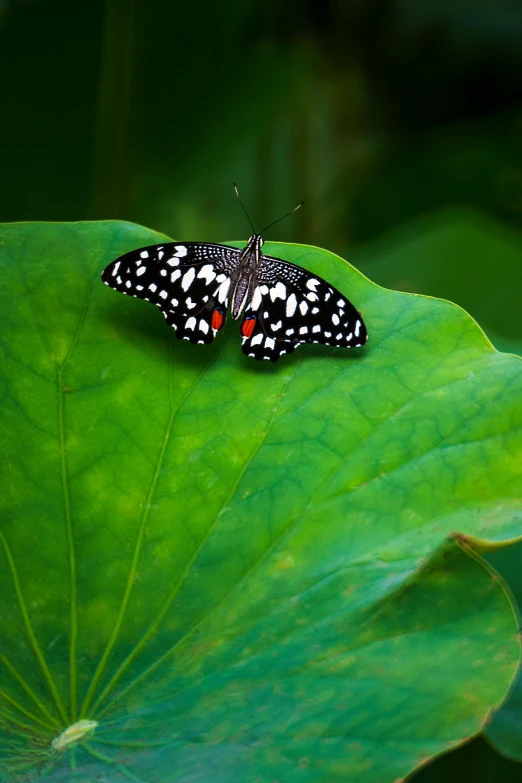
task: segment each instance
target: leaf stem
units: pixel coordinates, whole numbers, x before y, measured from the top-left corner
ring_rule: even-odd
[[[136,776],[116,761],[94,749],[87,743],[82,743],[81,747],[95,758],[106,763],[116,768],[123,775],[136,783],[144,783],[144,781]]]
[[[4,654],[0,653],[0,661],[22,688],[49,722],[49,723],[54,725],[55,728],[60,728],[60,723],[49,711],[41,701],[35,692],[30,687],[27,683],[24,678]],[[41,723],[40,719],[33,716],[30,717],[37,722]],[[8,700],[7,694],[2,690],[1,692],[6,700]],[[48,724],[43,724],[41,725],[46,725],[46,727],[50,728]]]
[[[60,458],[61,477],[69,565],[70,626],[69,655],[70,701],[70,722],[76,721],[77,691],[76,649],[77,645],[77,582],[76,559],[73,535],[66,453],[66,445],[64,415],[64,396],[62,372],[62,368],[57,367],[58,405],[58,427]]]
[[[60,716],[64,723],[68,722],[67,714],[61,697],[39,646],[25,603],[21,589],[17,571],[13,557],[4,534],[0,532],[0,538],[2,542],[10,570],[12,575],[13,583],[23,621],[36,658],[41,668],[48,686],[51,693]]]
[[[12,697],[3,690],[0,690],[0,697],[5,703],[9,704],[36,724],[46,730],[45,735],[46,737],[50,733],[55,733],[56,730],[53,726],[46,723],[23,707]],[[24,729],[30,733],[38,733],[42,734],[42,732],[27,724],[6,713],[0,713],[4,721],[8,721],[19,727]]]

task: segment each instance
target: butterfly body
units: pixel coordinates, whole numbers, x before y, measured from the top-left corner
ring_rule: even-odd
[[[249,240],[247,245],[241,253],[237,271],[237,275],[231,276],[234,283],[231,305],[231,316],[236,321],[245,307],[252,299],[257,281],[257,274],[261,261],[261,248],[263,244],[263,240],[261,236],[257,235],[253,235]]]
[[[175,329],[177,337],[195,343],[210,344],[224,325],[227,311],[235,321],[243,315],[240,329],[244,353],[258,360],[265,359],[275,362],[284,354],[292,353],[303,342],[314,342],[343,347],[359,347],[367,341],[367,333],[361,315],[344,296],[326,281],[291,263],[262,254],[263,238],[254,233],[243,250],[224,245],[205,243],[166,243],[138,249],[122,256],[108,265],[102,274],[103,283],[123,293],[150,301],[158,306],[169,324]]]

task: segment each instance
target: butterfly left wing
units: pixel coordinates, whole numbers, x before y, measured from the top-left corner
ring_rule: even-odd
[[[178,339],[185,339],[195,343],[211,343],[224,324],[229,301],[231,281],[238,264],[240,251],[229,246],[207,243],[163,243],[134,250],[120,257],[108,265],[102,273],[102,279],[105,284],[122,293],[149,301],[161,310],[168,324],[174,328]]]
[[[241,328],[243,339],[242,349],[244,353],[258,360],[266,359],[275,362],[284,354],[292,353],[301,343],[310,342],[343,347],[359,347],[367,341],[368,335],[362,318],[351,302],[325,280],[293,264],[267,256],[262,256],[257,276],[257,285],[247,306]]]

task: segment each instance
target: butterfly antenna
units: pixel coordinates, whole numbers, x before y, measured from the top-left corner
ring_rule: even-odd
[[[238,189],[236,183],[233,183],[235,193],[242,208],[248,220],[254,235],[256,234],[256,232],[253,225],[249,215],[239,195]]]
[[[304,201],[301,201],[296,207],[286,214],[273,222],[264,228],[262,232],[259,232],[262,234],[270,228],[276,224],[292,214],[300,208],[304,203]]]

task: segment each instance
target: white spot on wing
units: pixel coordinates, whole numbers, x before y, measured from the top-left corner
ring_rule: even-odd
[[[113,269],[112,275],[115,276],[116,276],[121,263],[119,260],[115,265]]]
[[[299,331],[300,334],[304,334],[308,333],[308,327],[304,326],[300,328]]]
[[[333,324],[337,326],[340,322],[339,316],[335,313],[332,316],[332,320]]]
[[[286,304],[286,317],[292,317],[296,311],[297,305],[297,300],[295,294],[292,293],[288,298]]]
[[[149,253],[146,251],[144,251],[140,253],[140,257],[143,258],[147,258],[149,257]]]
[[[178,269],[171,273],[171,280],[172,284],[174,282],[181,277],[181,270]]]
[[[277,324],[272,324],[271,329],[272,327],[272,331],[277,331],[281,328],[282,324],[282,323],[281,319]]]
[[[221,303],[224,303],[226,300],[230,285],[230,278],[226,278],[224,282],[220,285],[216,292],[218,298]]]
[[[286,299],[286,287],[282,282],[278,282],[274,287],[270,289],[270,296],[272,301],[275,301],[276,298]]]
[[[306,302],[304,301],[302,301],[299,306],[299,308],[303,316],[305,315],[308,310],[308,306]]]
[[[187,320],[186,325],[186,329],[189,330],[194,330],[196,326],[196,319],[195,317],[191,317]]]
[[[312,292],[311,292],[307,294],[306,297],[309,301],[318,301],[319,297],[316,293]]]
[[[179,265],[179,260],[175,258],[172,258],[166,261],[167,264],[174,267]]]
[[[167,291],[165,290],[161,290],[163,291],[160,291],[159,295],[162,299],[166,299],[167,297]]]
[[[321,331],[321,327],[320,325],[316,325],[312,328],[312,332],[315,333],[317,333]]]
[[[165,269],[161,269],[160,272],[161,276],[166,276],[167,274],[167,270]]]
[[[151,283],[148,288],[148,290],[152,291],[154,293],[157,289],[157,288],[156,284],[152,283]]]
[[[187,291],[191,285],[195,277],[195,271],[194,267],[190,267],[187,271],[183,276],[182,282],[181,284],[184,291]]]
[[[275,341],[273,338],[267,337],[266,336],[265,343],[265,347],[271,350],[273,350],[275,347]]]
[[[143,275],[146,271],[146,266],[142,266],[138,268],[136,272],[136,275],[139,276]]]
[[[357,319],[355,326],[354,333],[357,338],[359,335],[359,331],[361,326],[361,322],[358,320]]]
[[[176,249],[174,253],[174,256],[180,258],[185,257],[187,254],[187,248],[181,245],[176,248]]]
[[[209,326],[207,322],[203,319],[200,320],[200,324],[199,326],[200,330],[206,334],[209,332]]]
[[[179,303],[177,299],[173,298],[172,300],[171,298],[171,303],[173,307],[177,307]]]
[[[198,274],[198,278],[205,278],[207,285],[211,283],[216,277],[216,274],[211,264],[205,264],[201,269]]]
[[[259,287],[256,287],[252,298],[251,307],[252,310],[257,310],[259,307],[261,303],[262,299],[261,292]]]
[[[319,285],[319,281],[314,278],[312,278],[307,281],[306,285],[310,290],[315,292],[318,285]]]
[[[251,339],[251,345],[257,345],[261,343],[263,339],[263,335],[262,333],[258,333],[253,337]]]

